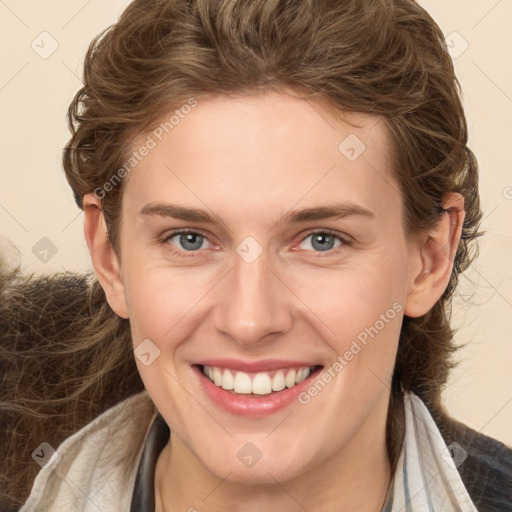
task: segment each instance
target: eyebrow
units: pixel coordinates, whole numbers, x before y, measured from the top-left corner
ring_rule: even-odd
[[[355,204],[335,204],[331,205],[325,205],[290,211],[283,215],[278,224],[284,224],[288,223],[292,224],[327,219],[337,220],[342,218],[354,216],[365,217],[369,219],[375,219],[376,215],[371,211]],[[145,205],[138,213],[142,216],[156,216],[169,217],[185,221],[196,222],[200,222],[215,225],[224,225],[223,220],[217,215],[201,209],[191,208],[174,204],[157,202],[153,202]]]

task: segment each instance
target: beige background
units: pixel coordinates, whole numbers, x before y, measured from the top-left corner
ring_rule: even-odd
[[[115,20],[127,2],[95,0],[40,1],[0,0],[0,24],[2,63],[0,71],[0,106],[2,111],[0,178],[0,243],[13,262],[22,262],[27,271],[54,272],[67,269],[85,271],[91,268],[82,230],[83,217],[77,208],[62,173],[61,150],[68,138],[65,113],[74,93],[80,86],[81,65],[88,43],[97,33]],[[422,4],[439,23],[451,48],[461,85],[470,129],[470,146],[478,157],[481,169],[481,198],[486,213],[484,225],[488,235],[480,242],[480,257],[461,280],[461,287],[454,300],[454,319],[458,330],[457,341],[469,344],[458,353],[459,367],[453,374],[444,396],[453,414],[474,428],[512,445],[512,338],[510,334],[512,311],[512,174],[511,170],[512,68],[510,63],[512,4],[509,0],[423,0]],[[9,248],[7,240],[12,241],[19,251]]]

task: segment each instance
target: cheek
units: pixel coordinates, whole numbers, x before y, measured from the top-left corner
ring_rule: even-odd
[[[338,270],[331,270],[327,272],[323,270],[303,276],[298,273],[289,275],[290,282],[299,284],[294,289],[310,310],[318,315],[319,319],[329,328],[337,333],[356,334],[357,329],[362,329],[374,323],[391,308],[393,312],[388,315],[394,317],[393,303],[403,304],[406,295],[407,285],[407,280],[403,270],[407,262],[399,253],[395,257],[390,257],[387,261],[377,255],[371,259],[356,264],[352,264]]]
[[[308,317],[310,322],[316,325],[322,342],[330,346],[332,355],[331,366],[336,363],[336,368],[332,368],[331,375],[343,375],[336,386],[345,387],[348,382],[357,382],[370,387],[380,384],[375,375],[379,376],[380,381],[385,382],[390,378],[394,365],[402,321],[407,287],[407,277],[404,272],[407,264],[406,258],[401,251],[387,256],[381,254],[336,272],[317,272],[315,279],[301,280],[300,295],[311,312]]]
[[[190,268],[171,268],[167,265],[163,264],[152,265],[144,262],[142,257],[141,261],[135,260],[125,262],[127,269],[125,282],[130,321],[132,331],[136,331],[138,337],[151,338],[162,341],[171,335],[174,328],[181,328],[184,320],[193,317],[199,303],[204,299],[212,285],[212,274],[204,271]]]

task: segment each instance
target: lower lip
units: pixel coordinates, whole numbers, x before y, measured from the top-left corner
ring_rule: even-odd
[[[199,378],[200,384],[205,393],[210,399],[214,403],[232,414],[245,416],[258,417],[269,415],[278,411],[289,405],[296,400],[298,395],[308,387],[309,387],[313,379],[318,375],[322,368],[318,368],[303,381],[290,388],[286,388],[281,391],[265,395],[233,394],[226,390],[217,386],[207,377],[203,373],[201,368],[194,364],[192,368]]]

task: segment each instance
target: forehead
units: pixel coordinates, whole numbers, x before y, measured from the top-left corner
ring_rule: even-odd
[[[302,99],[288,94],[275,92],[263,95],[239,97],[209,97],[198,99],[194,107],[165,113],[152,130],[139,137],[132,149],[137,152],[144,145],[151,148],[129,174],[124,194],[128,209],[140,208],[150,201],[180,201],[202,208],[214,208],[220,216],[250,211],[262,218],[273,212],[283,212],[296,205],[304,206],[338,202],[350,202],[381,213],[400,204],[400,195],[391,167],[389,134],[383,119],[368,114],[340,112],[335,116],[318,101]]]

